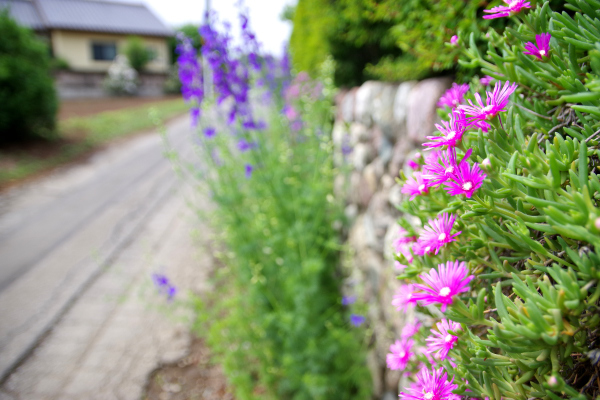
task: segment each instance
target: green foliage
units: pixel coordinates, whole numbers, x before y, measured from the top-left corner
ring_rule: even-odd
[[[469,200],[462,196],[451,197],[440,188],[403,205],[405,211],[420,218],[422,223],[444,211],[458,214],[456,230],[463,232],[438,255],[419,258],[400,278],[414,280],[416,276],[443,261],[452,260],[465,261],[476,278],[471,285],[472,291],[455,298],[445,317],[464,325],[452,353],[458,366],[443,363],[450,376],[455,376],[459,394],[468,388],[478,397],[522,399],[596,398],[600,393],[597,385],[600,312],[600,180],[597,172],[600,156],[600,72],[595,64],[598,59],[600,24],[600,1],[568,0],[569,13],[552,12],[548,2],[518,15],[517,23],[500,34],[489,30],[489,48],[485,56],[481,53],[472,33],[463,66],[481,69],[482,73],[519,84],[507,112],[492,120],[490,132],[470,131],[463,138],[460,154],[472,149],[471,161],[490,160],[484,185]],[[550,56],[542,60],[523,54],[525,42],[535,42],[535,35],[545,32],[552,34]],[[470,87],[481,92],[482,88],[475,79]]]
[[[150,61],[154,58],[154,54],[145,44],[143,39],[137,36],[129,36],[126,42],[124,47],[123,52],[126,56],[132,68],[134,68],[137,72],[141,72]]]
[[[315,89],[309,84],[312,90],[303,91],[293,105],[302,115],[302,130],[292,130],[288,119],[279,112],[283,106],[281,99],[262,113],[268,117],[268,131],[239,131],[236,141],[242,138],[256,145],[252,150],[241,153],[233,147],[231,135],[222,128],[211,138],[201,137],[202,160],[211,164],[192,171],[206,181],[214,208],[208,212],[224,246],[219,258],[223,264],[220,272],[223,282],[207,319],[209,330],[204,322],[198,325],[199,334],[205,333],[235,390],[237,399],[369,399],[371,383],[359,332],[349,326],[347,311],[341,306],[339,266],[341,245],[336,225],[341,225],[344,209],[332,196],[334,174],[331,137],[323,132],[330,132],[331,99],[332,89],[328,88],[328,97],[315,100]],[[256,166],[250,177],[244,177],[244,167],[249,164]]]
[[[30,31],[17,25],[8,15],[7,10],[0,11],[0,142],[36,137],[49,137],[53,135],[54,131],[58,104],[52,78],[50,74],[49,53],[45,44]]]

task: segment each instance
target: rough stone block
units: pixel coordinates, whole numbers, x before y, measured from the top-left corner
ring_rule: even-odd
[[[426,140],[426,136],[431,135],[434,129],[434,124],[439,119],[436,112],[437,104],[438,100],[450,86],[451,82],[449,78],[431,78],[419,82],[410,92],[408,100],[407,129],[408,137],[415,143],[420,144]]]

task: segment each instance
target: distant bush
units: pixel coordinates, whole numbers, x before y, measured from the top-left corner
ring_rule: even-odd
[[[124,47],[123,52],[126,56],[132,68],[134,68],[138,73],[142,71],[149,62],[154,58],[154,54],[151,50],[147,48],[144,42],[140,37],[136,36],[131,36],[127,38],[127,41]]]
[[[52,135],[55,127],[58,104],[52,78],[50,74],[50,59],[48,49],[42,41],[36,38],[32,32],[20,26],[8,16],[7,11],[0,11],[0,142],[11,141],[31,137],[47,137]]]
[[[138,75],[135,69],[130,66],[126,57],[119,54],[109,68],[108,74],[103,83],[107,92],[114,95],[133,95],[137,93],[138,87]]]

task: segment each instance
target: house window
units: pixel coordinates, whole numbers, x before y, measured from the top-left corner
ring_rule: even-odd
[[[93,42],[92,45],[92,54],[94,60],[111,61],[115,58],[117,53],[116,48],[116,43],[112,42],[98,43],[100,42]]]

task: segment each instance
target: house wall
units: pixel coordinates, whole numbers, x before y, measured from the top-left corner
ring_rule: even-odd
[[[51,33],[51,41],[54,56],[62,58],[66,60],[73,71],[84,72],[106,72],[112,61],[102,61],[93,59],[92,48],[92,42],[116,42],[118,54],[122,53],[124,47],[127,40],[128,35],[107,34],[76,31],[54,30]],[[156,55],[155,59],[148,63],[145,68],[146,72],[161,73],[166,73],[169,68],[169,54],[166,38],[154,37],[142,37],[147,47],[153,49]]]

